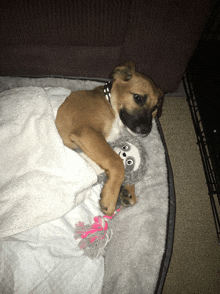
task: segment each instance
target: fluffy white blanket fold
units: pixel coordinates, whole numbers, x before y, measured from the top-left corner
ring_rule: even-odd
[[[91,259],[83,254],[83,250],[80,249],[77,242],[74,238],[74,232],[75,224],[82,220],[86,223],[91,223],[94,217],[100,213],[98,202],[100,193],[100,185],[96,185],[91,190],[87,189],[87,199],[64,216],[54,221],[49,222],[23,232],[0,240],[0,294],[10,293],[19,294],[71,294],[75,293],[80,294],[88,293],[97,294],[101,293],[104,273],[104,259],[102,256],[95,259]]]
[[[0,96],[0,238],[12,235],[30,229],[39,225],[61,217],[87,198],[86,189],[90,187],[97,181],[97,177],[94,171],[91,167],[80,155],[64,146],[54,123],[57,110],[59,106],[69,94],[70,90],[62,88],[52,88],[27,87],[23,88],[17,88],[3,92]]]

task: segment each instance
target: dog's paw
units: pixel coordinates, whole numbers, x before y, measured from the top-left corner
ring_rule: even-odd
[[[119,197],[121,201],[121,205],[125,207],[131,206],[135,204],[137,202],[137,198],[135,194],[131,192],[133,192],[133,190],[131,191],[129,191],[129,189],[125,187],[121,187],[121,188],[120,192]]]
[[[109,204],[104,202],[102,198],[99,202],[100,207],[100,211],[101,210],[103,214],[110,216],[112,216],[114,214],[115,210],[115,205],[110,204],[112,203]]]

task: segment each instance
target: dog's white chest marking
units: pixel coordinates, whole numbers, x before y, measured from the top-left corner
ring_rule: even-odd
[[[113,142],[119,138],[122,134],[124,127],[124,126],[119,117],[119,116],[118,114],[112,126],[112,128],[109,135],[106,139],[106,141],[110,143],[111,142]]]

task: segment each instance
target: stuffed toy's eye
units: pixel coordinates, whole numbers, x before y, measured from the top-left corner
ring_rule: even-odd
[[[128,159],[126,162],[126,164],[130,166],[134,164],[134,161],[132,159]]]
[[[124,145],[120,148],[124,151],[129,151],[130,150],[130,146],[128,145]]]
[[[135,164],[135,158],[133,156],[129,156],[129,158],[128,156],[125,162],[125,172],[129,172],[128,173],[133,171]]]

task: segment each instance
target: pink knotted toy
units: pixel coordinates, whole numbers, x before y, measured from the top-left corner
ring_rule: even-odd
[[[112,230],[108,228],[108,220],[113,218],[121,209],[120,207],[112,216],[98,216],[94,217],[94,223],[91,225],[86,225],[85,226],[83,222],[78,222],[75,226],[75,232],[74,236],[76,240],[81,239],[78,245],[79,245],[80,249],[84,249],[84,254],[91,258],[97,258],[101,256],[105,255],[105,248],[112,236]]]

